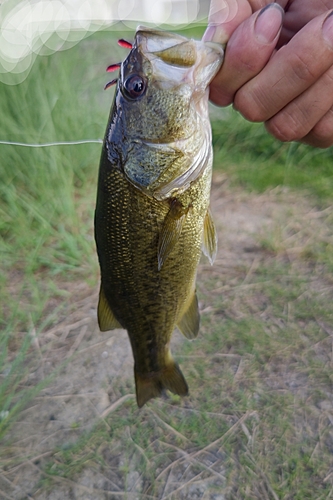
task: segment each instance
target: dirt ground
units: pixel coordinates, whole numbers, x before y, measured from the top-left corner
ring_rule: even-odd
[[[76,441],[82,432],[93,427],[99,419],[105,418],[126,401],[133,398],[133,360],[126,332],[120,329],[100,334],[96,320],[97,289],[92,290],[85,284],[77,284],[70,299],[70,314],[51,329],[34,341],[38,363],[30,374],[27,384],[32,386],[60,366],[58,374],[42,392],[30,402],[11,429],[5,444],[6,448],[5,467],[0,472],[0,498],[18,500],[32,498],[36,500],[96,499],[109,498],[102,493],[101,479],[86,467],[75,484],[69,480],[59,481],[57,488],[50,492],[40,487],[40,480],[44,477],[43,466],[53,455],[57,447],[64,447]],[[219,246],[217,258],[213,269],[215,274],[237,273],[238,266],[247,267],[250,274],[256,265],[256,257],[259,252],[258,237],[276,226],[277,221],[290,221],[290,216],[301,219],[316,211],[304,199],[296,200],[294,196],[282,190],[274,190],[261,195],[254,195],[230,188],[221,174],[215,176],[212,194],[212,209],[218,230]],[[204,482],[200,489],[188,490],[187,498],[202,498],[206,487]],[[111,498],[141,498],[129,485],[128,496],[119,493]],[[121,396],[114,389],[120,380],[125,387],[128,380],[129,391]],[[215,500],[222,500],[226,497],[215,490],[204,498]],[[173,338],[173,346],[187,341],[176,331]],[[206,260],[199,269],[199,281],[207,266]],[[128,484],[135,483],[137,471],[128,477]],[[176,494],[170,498],[184,498]]]

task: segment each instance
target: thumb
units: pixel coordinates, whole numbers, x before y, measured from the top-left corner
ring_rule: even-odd
[[[252,14],[252,9],[248,0],[211,0],[210,9],[208,19],[208,26],[203,36],[203,41],[211,41],[223,44],[227,42],[234,31],[240,24]]]

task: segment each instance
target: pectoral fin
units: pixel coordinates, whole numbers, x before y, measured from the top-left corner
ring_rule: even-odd
[[[159,236],[158,249],[158,270],[160,271],[166,259],[174,247],[178,240],[180,236],[189,208],[184,209],[182,205],[177,199],[173,199],[171,203],[170,209],[166,216]]]
[[[208,209],[205,216],[204,225],[203,239],[202,248],[203,252],[208,258],[211,264],[212,265],[216,257],[217,251],[217,236],[215,227],[210,210]]]
[[[106,299],[102,285],[100,289],[98,308],[97,312],[98,314],[98,321],[99,327],[102,332],[110,330],[117,328],[123,328],[114,316]]]
[[[178,321],[177,326],[183,335],[189,339],[194,339],[198,335],[200,323],[200,314],[198,308],[198,302],[196,292],[194,291],[193,295],[190,302],[189,307],[183,315],[180,321]]]

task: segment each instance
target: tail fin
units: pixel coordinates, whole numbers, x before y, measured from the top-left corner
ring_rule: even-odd
[[[164,389],[168,389],[175,394],[182,396],[188,395],[188,386],[184,377],[178,365],[172,360],[164,369],[158,372],[151,373],[145,376],[138,373],[136,369],[135,370],[136,393],[137,403],[140,408],[148,401],[153,398],[161,396]]]

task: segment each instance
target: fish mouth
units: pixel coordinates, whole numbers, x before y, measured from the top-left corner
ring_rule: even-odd
[[[147,53],[147,52],[151,53],[160,52],[170,48],[189,41],[189,39],[179,34],[162,31],[140,25],[136,31],[136,46],[139,47],[142,52]]]
[[[154,78],[160,88],[167,89],[175,87],[178,85],[188,83],[193,87],[204,91],[222,64],[224,53],[223,46],[219,44],[211,42],[196,41],[177,34],[153,29],[142,26],[137,27],[135,39],[135,46],[141,54],[149,60],[152,66]]]

